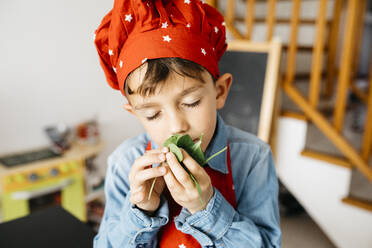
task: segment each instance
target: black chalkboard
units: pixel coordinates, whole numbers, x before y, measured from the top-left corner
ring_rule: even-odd
[[[251,133],[257,135],[259,126],[260,114],[265,78],[267,63],[268,53],[264,52],[232,51],[227,51],[221,59],[219,65],[221,75],[224,73],[231,73],[233,76],[233,80],[227,100],[224,107],[218,111],[226,123]]]

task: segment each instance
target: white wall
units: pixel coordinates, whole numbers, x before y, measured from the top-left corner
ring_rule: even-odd
[[[97,161],[104,166],[107,155],[122,141],[143,131],[138,121],[121,108],[126,99],[117,91],[111,89],[106,82],[99,63],[93,40],[93,34],[105,14],[112,8],[113,0],[100,1],[96,0],[65,0],[61,1],[53,0],[13,0],[0,2],[0,130],[0,154],[25,150],[45,145],[49,142],[42,129],[47,125],[62,122],[72,125],[96,116],[101,124],[101,131],[106,147],[102,154]]]
[[[341,199],[348,195],[351,172],[349,169],[306,157],[300,155],[304,147],[305,143],[307,126],[306,122],[290,118],[281,117],[279,121],[277,130],[276,165],[277,174],[281,181],[286,187],[296,198],[306,210],[312,218],[320,227],[337,247],[342,248],[358,247],[359,248],[368,248],[372,247],[372,237],[371,233],[372,221],[372,216],[370,212],[365,210],[342,203]]]

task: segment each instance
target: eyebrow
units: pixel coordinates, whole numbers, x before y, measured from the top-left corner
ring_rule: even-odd
[[[186,89],[180,93],[178,97],[182,97],[187,95],[204,87],[202,86],[194,86],[187,89]],[[135,110],[146,109],[144,108],[149,108],[153,107],[157,105],[156,103],[145,103],[134,107]]]

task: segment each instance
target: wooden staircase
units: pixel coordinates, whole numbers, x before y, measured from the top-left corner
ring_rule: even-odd
[[[349,194],[344,196],[342,202],[365,210],[372,211],[372,167],[370,162],[372,139],[372,60],[371,64],[371,74],[368,79],[369,89],[363,91],[355,84],[358,66],[360,45],[364,16],[366,8],[366,0],[265,0],[232,0],[224,1],[210,0],[209,4],[219,7],[221,12],[225,13],[225,23],[233,39],[240,39],[253,40],[259,25],[265,24],[266,36],[261,35],[261,39],[269,41],[274,37],[275,29],[278,25],[287,25],[290,31],[282,40],[289,40],[285,45],[282,80],[283,100],[282,116],[290,117],[304,120],[308,123],[306,144],[301,155],[346,168],[352,173],[349,190]],[[366,106],[364,129],[362,133],[352,133],[349,125],[350,105],[349,96],[351,92]],[[315,37],[312,45],[299,43],[299,29],[305,25],[312,25],[315,30]],[[311,55],[311,67],[307,73],[296,70],[301,62],[297,60],[300,53],[307,53]],[[312,2],[317,6],[317,14],[313,18],[303,17],[303,6]],[[276,10],[282,2],[291,6],[290,17],[277,17]],[[337,61],[338,55],[341,59],[339,65]],[[264,8],[263,14],[258,12]],[[344,23],[342,20],[344,14]]]

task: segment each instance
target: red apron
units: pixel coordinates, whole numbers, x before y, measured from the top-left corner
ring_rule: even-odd
[[[175,202],[171,196],[166,186],[164,192],[165,196],[168,201],[169,211],[169,222],[159,230],[158,236],[159,244],[160,248],[168,248],[173,247],[177,248],[181,247],[190,248],[201,248],[201,246],[198,242],[192,235],[186,234],[178,230],[175,225],[174,221],[174,217],[178,215],[181,211],[182,207]],[[228,144],[227,151],[227,156],[228,174],[225,174],[218,171],[212,169],[208,166],[204,167],[204,168],[210,177],[212,182],[212,185],[219,190],[226,200],[236,209],[236,204],[235,193],[233,184],[233,180],[231,170],[231,164],[229,146]],[[146,149],[147,150],[151,150],[151,143],[150,141]]]

